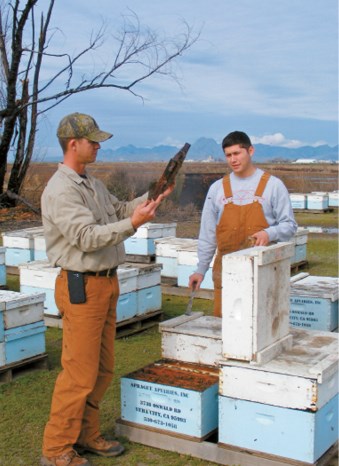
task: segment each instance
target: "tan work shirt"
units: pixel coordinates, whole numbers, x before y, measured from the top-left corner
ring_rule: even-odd
[[[88,174],[86,179],[81,177],[73,170],[63,164],[59,164],[58,169],[49,181],[42,195],[41,205],[47,256],[52,266],[60,266],[64,269],[82,272],[106,270],[117,266],[125,261],[125,253],[123,241],[135,233],[130,217],[136,206],[147,199],[147,193],[131,202],[122,202],[110,193],[102,182]]]

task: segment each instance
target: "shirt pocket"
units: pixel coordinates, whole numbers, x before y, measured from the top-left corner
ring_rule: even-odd
[[[110,222],[117,221],[117,218],[115,209],[113,205],[111,204],[106,204],[105,206],[105,210],[107,215]]]

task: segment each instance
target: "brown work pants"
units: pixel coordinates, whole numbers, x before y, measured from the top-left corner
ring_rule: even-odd
[[[70,304],[66,272],[62,270],[56,281],[55,292],[55,300],[63,319],[63,339],[61,363],[63,368],[56,381],[51,407],[50,418],[45,428],[43,443],[43,454],[48,457],[56,456],[71,450],[77,441],[81,443],[91,440],[100,435],[99,417],[99,405],[113,377],[114,359],[114,344],[116,328],[116,307],[119,294],[119,285],[117,276],[110,278],[106,277],[86,276],[86,304]]]

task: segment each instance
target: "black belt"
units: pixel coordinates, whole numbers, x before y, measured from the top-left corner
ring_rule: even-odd
[[[85,272],[83,273],[84,275],[106,277],[113,277],[116,275],[117,271],[117,267],[113,268],[96,272],[92,271]]]

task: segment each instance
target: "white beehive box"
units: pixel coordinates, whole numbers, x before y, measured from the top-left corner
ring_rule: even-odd
[[[177,268],[178,266],[178,250],[184,247],[197,247],[198,240],[189,238],[184,238],[169,237],[155,240],[155,246],[156,262],[162,264],[162,268],[161,275],[165,277],[177,278],[178,274]]]
[[[8,232],[3,232],[2,235],[3,241],[3,245],[6,249],[6,253],[5,260],[6,266],[17,266],[22,263],[34,260],[34,236],[43,234],[43,227],[34,227],[21,230],[17,230]]]
[[[294,243],[294,255],[291,259],[291,265],[296,264],[306,260],[307,256],[307,246],[309,230],[307,228],[299,227],[297,231],[290,241]]]
[[[174,361],[163,360],[152,364],[136,371],[121,378],[121,420],[136,424],[169,434],[182,435],[201,440],[217,429],[218,423],[218,375],[216,369],[198,365],[178,364]]]
[[[138,271],[136,289],[139,290],[146,288],[152,287],[161,284],[161,264],[151,263],[152,264],[142,263],[124,263],[122,267],[135,267]]]
[[[177,223],[151,223],[149,222],[139,227],[135,233],[132,237],[139,238],[144,238],[153,239],[166,237],[171,236],[176,236],[176,231]]]
[[[198,257],[197,244],[192,246],[187,246],[178,248],[177,263],[177,285],[183,287],[188,287],[189,279],[190,275],[194,273],[196,269],[198,262]],[[213,257],[209,268],[205,275],[204,279],[199,287],[202,289],[208,289],[213,290],[214,288],[212,276],[212,271],[215,257]]]
[[[47,315],[59,316],[59,311],[55,303],[54,292],[55,294],[55,281],[60,272],[61,268],[59,267],[52,267],[48,261],[49,260],[39,260],[21,264],[19,266],[20,288],[20,292],[25,293],[42,292],[45,294],[44,313]]]
[[[41,293],[33,293],[29,294],[6,290],[0,290],[0,341],[4,341],[5,332],[10,329],[21,326],[31,324],[43,320],[45,294]]]
[[[339,282],[337,277],[333,277],[311,276],[307,274],[299,274],[291,279],[290,304],[290,324],[295,327],[315,330],[334,331],[338,326],[338,290]]]
[[[5,254],[6,248],[2,247],[0,247],[0,285],[5,285],[6,283],[6,273],[5,258]]]
[[[307,207],[307,199],[306,194],[300,193],[290,193],[289,197],[290,197],[291,202],[293,210],[294,209],[306,209]]]
[[[273,358],[285,346],[291,344],[289,332],[290,260],[294,253],[294,243],[279,243],[275,245],[264,247],[253,247],[223,256],[222,261],[222,330],[223,352],[224,357],[228,359],[263,362]]]
[[[184,362],[203,364],[212,366],[217,365],[222,356],[221,325],[221,320],[219,317],[205,316],[200,312],[195,312],[189,316],[183,315],[163,322],[159,324],[159,329],[161,333],[161,339],[162,357]]]
[[[333,398],[338,393],[338,334],[318,331],[314,332],[303,330],[293,330],[293,345],[291,349],[283,352],[269,362],[260,365],[228,360],[220,361],[220,380],[219,391],[220,395],[277,406],[296,409],[316,411],[321,408]]]
[[[318,193],[311,193],[307,194],[307,209],[312,210],[323,210],[328,208],[329,206],[329,197],[327,193],[324,193],[320,192]]]
[[[35,235],[33,240],[34,248],[34,260],[45,260],[47,259],[46,248],[46,242],[45,238],[43,234],[38,234],[36,235]]]
[[[121,264],[118,268],[117,272],[119,284],[120,291],[120,295],[137,291],[137,284],[138,268],[130,266],[125,266],[125,264]]]

